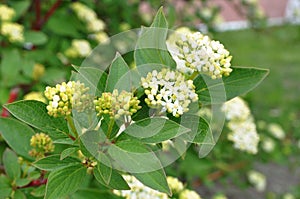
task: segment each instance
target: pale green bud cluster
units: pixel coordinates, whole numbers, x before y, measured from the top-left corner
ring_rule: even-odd
[[[191,73],[197,71],[197,72],[209,75],[212,79],[221,78],[224,74],[224,76],[228,76],[232,71],[231,67],[230,69],[232,56],[229,55],[229,51],[225,49],[223,44],[218,41],[212,40],[207,36],[203,35],[199,32],[190,32],[186,31],[179,35],[181,37],[174,42],[174,39],[179,37],[178,36],[173,38],[169,41],[167,41],[169,51],[176,62],[178,70],[179,70],[185,73]],[[177,32],[173,34],[178,34]]]
[[[149,107],[154,108],[161,109],[161,112],[165,112],[172,113],[174,117],[178,117],[189,110],[188,106],[192,102],[198,101],[198,96],[195,92],[195,87],[192,80],[185,80],[184,75],[177,71],[172,71],[169,69],[163,68],[159,73],[155,70],[147,74],[146,78],[142,77],[141,80],[142,87],[145,89],[145,93],[147,97],[145,101]]]
[[[256,154],[258,151],[258,145],[260,138],[256,130],[256,126],[251,115],[250,110],[245,101],[238,97],[237,97],[225,103],[224,104],[221,109],[225,114],[226,119],[229,121],[227,125],[231,132],[228,135],[228,139],[234,143],[234,147],[242,151],[245,151],[252,154]]]
[[[2,4],[0,4],[0,20],[3,21],[11,21],[15,14],[15,13],[14,9],[11,8],[6,5]]]
[[[142,107],[138,105],[140,102],[137,97],[134,97],[133,93],[122,90],[120,94],[117,89],[114,89],[112,93],[108,92],[104,92],[98,99],[94,100],[94,102],[98,115],[108,114],[112,118],[118,119],[122,116],[130,116],[135,113],[138,112],[136,111]]]
[[[18,42],[23,42],[24,40],[24,34],[23,36],[24,31],[24,27],[21,25],[16,23],[8,22],[3,22],[5,23],[1,24],[1,34],[5,36],[9,41],[13,43]]]
[[[201,199],[200,195],[196,192],[192,190],[190,190],[186,189],[182,191],[179,195],[179,199]]]
[[[248,172],[248,179],[251,184],[256,188],[256,190],[261,192],[265,190],[266,186],[266,179],[265,175],[264,175],[261,173],[257,171],[252,170]]]
[[[71,47],[66,50],[65,53],[66,56],[71,58],[86,57],[90,54],[92,50],[89,42],[85,40],[81,39],[73,39],[72,42]]]
[[[88,89],[83,83],[72,81],[67,82],[69,83],[63,82],[62,84],[58,84],[54,87],[46,87],[46,89],[44,93],[45,97],[49,100],[49,105],[47,106],[48,114],[55,117],[62,116],[70,115],[72,111],[72,107],[78,111],[82,111],[86,108],[90,108],[91,105],[92,107],[92,103],[86,103],[86,101],[91,101],[89,96],[87,93]]]
[[[176,178],[174,177],[168,176],[167,179],[168,184],[170,189],[171,189],[172,193],[175,194],[181,192],[184,188],[184,187],[183,183]]]
[[[54,145],[51,138],[47,135],[44,133],[38,133],[31,137],[30,144],[33,148],[29,153],[32,157],[41,158],[45,156],[45,154],[49,153],[54,151]]]

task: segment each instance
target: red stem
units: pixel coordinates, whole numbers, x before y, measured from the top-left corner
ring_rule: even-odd
[[[9,98],[7,102],[7,103],[11,103],[15,101],[17,99],[20,89],[19,87],[14,87],[16,88],[11,89],[9,96]],[[8,117],[10,115],[8,111],[4,108],[2,110],[1,116],[6,117]]]
[[[43,23],[44,25],[53,14],[55,11],[60,5],[62,1],[63,0],[57,0],[47,12],[44,17]]]

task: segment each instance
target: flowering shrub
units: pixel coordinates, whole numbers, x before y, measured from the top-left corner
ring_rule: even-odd
[[[122,41],[130,37],[130,47],[134,41],[133,55],[134,67],[129,67],[124,58],[115,49],[124,49],[124,44],[118,46],[115,38],[110,38],[111,46],[105,42],[96,48],[80,67],[74,66],[74,71],[70,81],[46,87],[44,94],[47,99],[47,103],[35,100],[18,101],[4,106],[15,118],[0,118],[0,130],[3,138],[12,150],[8,149],[4,152],[4,167],[6,175],[1,175],[0,181],[4,188],[0,193],[1,197],[43,197],[47,199],[69,197],[73,198],[88,197],[119,198],[117,196],[130,197],[151,197],[166,198],[174,196],[181,199],[190,198],[201,198],[196,192],[185,188],[178,180],[166,177],[164,167],[170,164],[183,155],[192,143],[207,151],[201,155],[205,156],[214,146],[217,133],[213,133],[210,126],[216,125],[201,117],[199,112],[204,105],[219,106],[227,101],[252,89],[266,77],[268,70],[254,68],[234,67],[230,64],[231,56],[221,43],[210,39],[200,33],[183,33],[175,43],[175,51],[167,47],[168,32],[168,22],[160,8],[150,27],[144,27],[136,32],[131,30],[125,35],[121,35]],[[234,131],[229,138],[236,143],[235,147],[254,153],[257,141],[249,113],[245,112],[246,116],[233,113],[227,114],[227,118],[239,121],[234,125],[246,125],[253,142],[248,149],[243,140],[245,135],[232,125],[230,128]],[[74,3],[72,8],[87,26],[87,30],[95,33],[103,30],[101,21],[85,7]],[[66,57],[86,56],[91,48],[82,41],[74,41],[71,48],[66,50]],[[106,67],[102,56],[115,56]],[[171,142],[168,152],[161,149],[164,142]],[[183,71],[179,68],[186,67],[188,71]],[[226,104],[224,110],[230,111]],[[17,157],[22,157],[21,164]],[[100,186],[103,190],[99,191]]]

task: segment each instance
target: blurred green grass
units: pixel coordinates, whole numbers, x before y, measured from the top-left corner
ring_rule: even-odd
[[[260,85],[244,97],[249,103],[256,120],[264,120],[270,122],[277,122],[283,126],[287,133],[299,134],[300,121],[300,26],[289,26],[272,27],[259,32],[251,30],[245,30],[216,33],[215,39],[220,40],[231,53],[233,56],[233,60],[232,64],[235,66],[252,66],[266,68],[270,69],[270,74]]]

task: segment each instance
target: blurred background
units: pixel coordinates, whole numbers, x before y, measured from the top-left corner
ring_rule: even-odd
[[[232,142],[227,139],[229,129],[225,128],[213,151],[205,158],[198,158],[196,147],[191,147],[185,156],[167,169],[168,175],[177,176],[190,187],[196,190],[204,198],[281,198],[287,199],[300,198],[300,89],[300,0],[167,0],[163,1],[157,0],[142,1],[132,0],[84,0],[80,1],[62,0],[0,0],[0,105],[23,99],[34,99],[45,100],[42,93],[46,85],[53,85],[69,79],[72,69],[71,64],[79,65],[95,46],[102,43],[109,42],[109,37],[120,32],[142,26],[149,26],[158,8],[163,5],[169,24],[169,28],[175,29],[183,26],[207,34],[215,40],[219,40],[230,52],[233,57],[232,66],[251,66],[270,69],[270,73],[266,80],[254,90],[243,97],[250,109],[256,124],[257,130],[260,136],[259,151],[255,155],[240,151],[234,148]],[[6,117],[11,117],[6,110],[2,109],[1,116]],[[1,141],[0,149],[1,155],[7,144]]]

